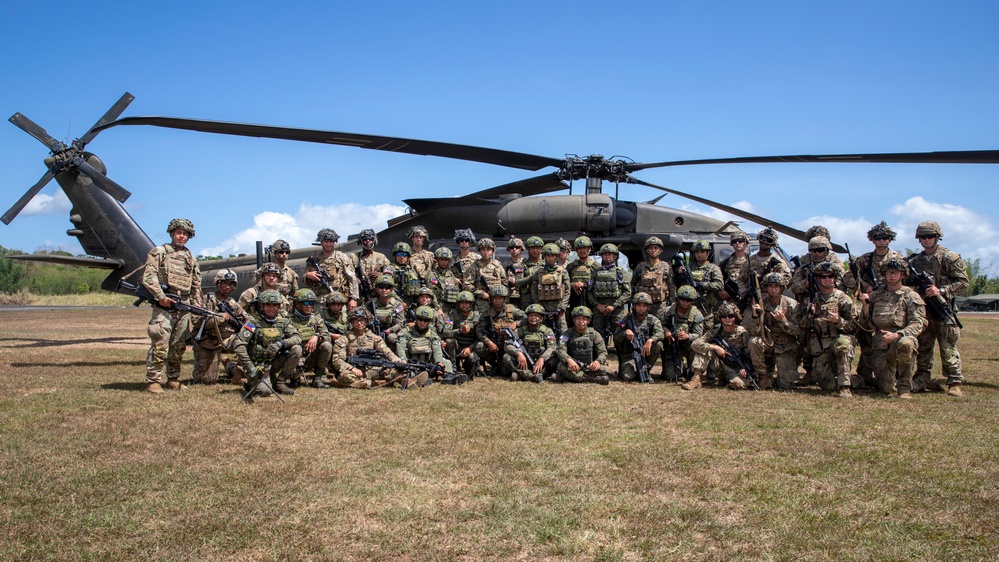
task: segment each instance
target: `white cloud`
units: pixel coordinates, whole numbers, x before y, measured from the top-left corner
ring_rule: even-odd
[[[315,239],[316,233],[323,228],[334,228],[344,242],[348,236],[366,228],[372,228],[377,231],[384,228],[387,220],[403,214],[406,207],[388,204],[370,205],[362,205],[353,203],[325,206],[302,203],[294,215],[267,211],[254,216],[252,226],[238,232],[218,246],[204,248],[198,253],[202,255],[223,255],[255,252],[255,242],[261,240],[268,244],[279,238],[287,240],[294,249],[310,245]]]
[[[57,189],[54,195],[50,195],[39,193],[33,197],[21,212],[21,215],[39,215],[63,213],[68,213],[72,206],[68,198],[61,189]]]
[[[948,203],[939,203],[917,196],[891,207],[890,212],[898,218],[892,226],[899,234],[899,239],[905,247],[918,248],[918,242],[913,238],[916,227],[922,221],[933,220],[939,223],[944,233],[943,245],[961,254],[966,260],[981,259],[985,266],[999,258],[999,233],[988,218],[968,208]]]

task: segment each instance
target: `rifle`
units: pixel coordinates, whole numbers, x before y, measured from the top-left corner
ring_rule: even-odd
[[[648,337],[638,329],[634,314],[628,314],[624,322],[625,328],[631,330],[634,335],[633,339],[630,343],[633,357],[636,363],[636,368],[641,383],[652,383],[652,379],[649,372],[649,367],[642,353],[644,347]]]
[[[845,244],[849,260],[849,264],[851,273],[854,278],[856,285],[855,291],[855,295],[858,299],[862,291],[862,286],[859,269],[855,267],[855,261],[849,248],[849,244]]]
[[[505,337],[505,341],[510,342],[518,352],[523,353],[530,368],[533,368],[535,361],[531,356],[528,350],[522,341],[511,328],[507,327],[502,329],[501,332]]]
[[[683,285],[688,285],[695,289],[697,297],[697,303],[702,313],[707,314],[710,308],[699,290],[696,290],[696,285],[689,268],[687,260],[678,253],[671,260],[673,269],[676,276],[680,277]]]
[[[366,299],[371,298],[375,295],[369,277],[364,272],[359,261],[358,265],[355,269],[355,275],[357,275],[360,292],[360,297]]]
[[[757,381],[757,376],[750,363],[746,362],[743,357],[741,351],[734,348],[722,337],[723,328],[720,325],[718,331],[709,341],[718,345],[723,348],[725,354],[723,361],[730,366],[746,372],[746,377],[750,382],[755,390],[760,390]]]
[[[683,362],[681,357],[680,359],[679,348],[680,346],[679,341],[676,337],[676,322],[674,314],[669,314],[669,327],[671,335],[670,340],[670,349],[674,371],[678,379],[680,378],[683,370],[682,368]]]
[[[872,288],[872,292],[878,290],[880,287],[875,271],[873,264],[873,252],[867,261],[866,274],[870,277],[871,281]]]
[[[330,333],[336,335],[343,335],[344,331],[340,328],[328,321],[324,320],[324,323]]]
[[[330,282],[331,278],[328,272],[324,269],[320,267],[318,262],[314,257],[310,256],[306,261],[307,265],[315,268],[320,277],[319,282],[322,287],[329,293],[334,292]]]
[[[246,392],[241,399],[245,402],[249,400],[260,384],[264,384],[271,394],[278,397],[283,403],[283,399],[275,390],[270,382],[270,370],[273,363],[278,356],[289,353],[289,349],[283,349],[274,356],[263,362],[256,364],[255,370],[253,374],[244,385]],[[256,335],[252,343],[255,345]]]
[[[355,354],[347,358],[347,363],[353,366],[361,369],[370,367],[387,368],[393,368],[405,372],[406,376],[402,383],[402,389],[406,391],[410,379],[415,377],[420,371],[429,370],[437,370],[427,368],[427,365],[434,365],[435,369],[438,365],[419,362],[396,362],[389,360],[386,356],[374,349],[357,349]],[[424,386],[428,386],[433,383],[429,378],[427,382]]]
[[[377,317],[376,310],[376,305],[373,299],[368,302],[370,307],[372,315],[372,320],[368,324],[368,328],[375,334],[384,340],[386,335],[385,331],[383,330],[379,321]]]
[[[242,327],[245,320],[239,317],[232,306],[228,302],[217,299],[213,293],[209,293],[208,298],[209,304],[214,302],[221,312],[229,315],[229,319],[228,323],[237,331]],[[203,332],[207,322],[203,321],[200,326],[197,333],[193,338],[197,341],[203,340]]]
[[[926,297],[925,293],[928,288],[935,285],[933,278],[925,271],[917,272],[910,260],[919,254],[914,254],[906,259],[909,274],[918,292],[923,298],[926,304],[927,311],[932,318],[936,320],[954,324],[963,329],[963,325],[950,305],[942,295],[937,295],[933,297]]]
[[[128,291],[132,291],[138,298],[132,305],[138,307],[142,302],[146,301],[150,302],[152,306],[166,310],[188,312],[199,316],[220,318],[224,317],[221,313],[215,312],[202,307],[182,302],[182,298],[178,295],[166,292],[170,288],[166,285],[160,285],[166,297],[175,301],[171,307],[167,308],[161,306],[153,294],[143,284],[133,284],[123,280],[119,280],[118,289],[123,288]]]
[[[561,339],[563,334],[561,328],[561,324],[558,320],[564,315],[564,310],[558,308],[558,310],[546,313],[544,322],[553,330],[557,344]]]
[[[478,282],[482,284],[483,288],[483,289],[487,295],[487,300],[488,300],[490,292],[490,288],[486,279],[484,275],[480,274],[478,280]]]
[[[499,348],[496,353],[496,359],[491,361],[490,375],[487,375],[487,379],[491,379],[492,376],[498,376],[500,369],[500,362],[502,357],[503,351],[499,336],[495,327],[495,323],[492,314],[492,309],[487,311],[485,316],[486,320],[485,332],[489,339],[495,343]]]

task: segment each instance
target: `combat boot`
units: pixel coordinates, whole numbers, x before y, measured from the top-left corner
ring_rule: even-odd
[[[950,396],[959,397],[963,396],[963,392],[962,392],[960,384],[948,384],[947,395]]]
[[[902,400],[912,400],[912,396],[911,393],[907,392],[901,392],[903,393],[899,393],[898,398]]]
[[[745,382],[740,377],[736,377],[730,380],[728,384],[728,388],[734,390],[745,390],[746,386]]]
[[[760,390],[765,390],[771,388],[773,385],[774,379],[772,375],[767,373],[759,377],[758,386]]]
[[[315,388],[322,389],[328,389],[333,388],[323,380],[326,374],[325,369],[317,369],[314,374],[314,377],[311,386]]]
[[[601,385],[609,385],[609,377],[605,375],[599,375],[601,376],[592,377],[591,381]]]
[[[159,383],[155,382],[150,382],[147,386],[147,391],[154,394],[162,394],[164,391],[162,387]]]
[[[541,373],[537,373],[539,374],[534,375],[532,380],[536,383],[540,383],[543,382],[543,374]]]
[[[173,390],[187,390],[187,387],[181,383],[179,379],[169,379],[165,386],[166,389]]]
[[[840,398],[852,398],[853,396],[849,386],[841,386],[836,396]]]
[[[696,389],[701,387],[701,374],[694,374],[692,378],[687,382],[680,385],[681,390],[691,390]]]
[[[277,393],[287,395],[294,395],[295,391],[283,380],[279,380],[274,384],[274,389]]]
[[[239,385],[246,381],[243,368],[233,362],[229,362],[226,358],[226,372],[230,374],[231,378],[231,383],[235,385]]]
[[[349,388],[360,389],[366,389],[371,388],[369,382],[366,378],[365,380],[361,380],[355,381],[349,384]]]

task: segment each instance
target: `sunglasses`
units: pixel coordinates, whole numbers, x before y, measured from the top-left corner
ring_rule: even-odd
[[[874,235],[873,240],[878,240],[882,241],[885,240],[889,240],[892,238],[889,236],[875,236]]]
[[[409,253],[399,252],[395,254],[395,256],[408,257],[411,255]]]
[[[277,254],[286,254],[284,255],[290,254],[290,251],[284,250],[280,250],[275,252]]]
[[[683,297],[679,297],[678,299],[679,301],[688,302],[693,302],[694,299],[691,299]]]
[[[936,238],[936,235],[921,235],[916,237],[917,239],[922,240],[932,239]]]
[[[724,315],[720,315],[719,318],[721,319],[734,318],[732,319],[736,318],[736,316],[732,314],[726,314]]]
[[[821,248],[823,249],[812,249],[808,251],[811,253],[823,253],[827,252],[827,249]]]
[[[315,305],[315,301],[302,301],[298,304],[300,304],[304,306],[313,306]]]
[[[822,279],[830,279],[835,277],[835,275],[818,275],[815,277]]]

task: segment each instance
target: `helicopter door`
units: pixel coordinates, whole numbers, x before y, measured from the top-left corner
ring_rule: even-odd
[[[585,198],[586,211],[585,224],[586,230],[590,232],[602,232],[609,233],[614,227],[613,221],[614,213],[614,202],[609,195],[601,193],[586,193]]]

